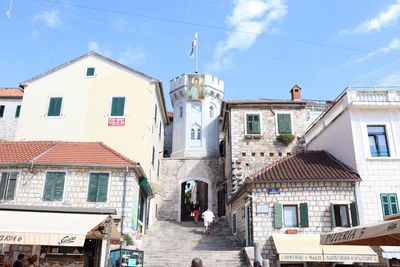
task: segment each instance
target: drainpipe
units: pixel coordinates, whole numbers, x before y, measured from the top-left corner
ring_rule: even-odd
[[[123,184],[123,199],[122,203],[121,220],[121,230],[122,240],[123,238],[124,227],[125,209],[126,201],[126,197],[127,189],[126,191],[127,183],[127,179],[129,168],[130,167],[126,167],[126,171]],[[120,246],[120,252],[119,263],[119,267],[122,267],[122,252],[123,242],[121,239]]]

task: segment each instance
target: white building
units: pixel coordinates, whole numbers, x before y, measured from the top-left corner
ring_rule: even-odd
[[[400,85],[390,87],[367,87],[357,88],[349,87],[336,99],[336,103],[316,120],[309,128],[306,133],[307,148],[311,150],[322,149],[326,150],[348,166],[358,171],[361,177],[362,181],[356,190],[356,194],[360,216],[360,223],[365,224],[383,220],[383,216],[399,213],[398,198],[400,190],[400,91],[394,91],[400,89]]]
[[[23,91],[19,88],[0,88],[0,141],[9,140],[14,140],[18,121],[21,109],[21,104],[23,95]]]

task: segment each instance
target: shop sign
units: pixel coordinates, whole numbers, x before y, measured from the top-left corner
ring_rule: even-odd
[[[108,121],[108,126],[125,126],[125,118],[109,118]]]
[[[76,236],[64,236],[58,243],[58,245],[63,245],[67,244],[74,243],[76,239]]]
[[[279,254],[279,259],[280,261],[295,262],[323,262],[323,256],[322,254],[318,255],[319,254],[314,255],[296,254]]]
[[[269,211],[269,209],[268,205],[262,204],[258,204],[256,207],[256,213],[268,213]]]
[[[16,235],[0,235],[0,243],[4,242],[6,243],[11,242],[18,243],[22,242],[23,238],[22,236]]]
[[[325,257],[324,257],[326,262],[359,262],[370,263],[374,263],[378,262],[378,256],[360,255],[325,255]]]
[[[272,188],[268,188],[268,193],[269,195],[276,194],[280,194],[280,188],[276,187],[270,187]]]

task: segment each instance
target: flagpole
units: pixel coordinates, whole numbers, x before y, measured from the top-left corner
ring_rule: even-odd
[[[198,39],[198,35],[196,32],[197,36],[197,40],[196,51],[196,67],[195,72],[198,73],[198,48],[199,44]]]

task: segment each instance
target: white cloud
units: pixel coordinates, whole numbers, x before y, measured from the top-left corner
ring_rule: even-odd
[[[213,61],[208,67],[212,70],[220,70],[229,67],[232,62],[235,50],[246,50],[252,47],[256,41],[259,34],[263,33],[272,22],[279,21],[287,12],[286,0],[233,0],[234,6],[232,14],[226,18],[228,27],[233,29],[234,31],[230,32],[226,40],[218,42],[215,50]]]
[[[42,12],[42,13],[35,15],[34,20],[35,21],[40,21],[44,23],[45,25],[46,26],[50,28],[55,28],[62,24],[62,21],[60,17],[60,11],[57,9],[53,9],[48,11],[47,10]]]
[[[97,42],[93,41],[92,41],[88,43],[88,49],[91,51],[95,51],[99,52],[100,50],[100,46]]]
[[[379,48],[378,50],[371,52],[366,55],[355,60],[347,63],[348,64],[356,63],[360,63],[374,56],[382,54],[387,54],[391,52],[393,50],[400,49],[400,39],[393,39],[390,44],[386,47]]]
[[[121,52],[116,53],[111,49],[105,48],[95,41],[92,41],[88,43],[88,50],[93,51],[95,51],[107,57],[113,58],[115,54],[115,58],[117,58],[117,61],[121,63],[126,65],[139,64],[143,63],[147,57],[147,53],[141,48],[140,47],[128,46],[123,50],[119,51]]]
[[[400,0],[397,0],[396,3],[395,3],[390,6],[386,10],[381,12],[374,18],[366,21],[358,25],[355,29],[351,30],[343,30],[339,33],[345,34],[358,33],[368,33],[374,31],[380,31],[381,29],[397,22],[397,21],[400,17]]]

